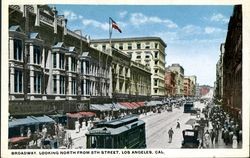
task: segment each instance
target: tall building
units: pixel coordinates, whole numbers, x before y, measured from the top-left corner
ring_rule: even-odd
[[[150,68],[151,72],[151,95],[154,97],[164,97],[165,93],[165,85],[164,81],[165,71],[165,49],[167,45],[166,44],[161,38],[157,37],[137,37],[133,38],[126,38],[112,39],[112,48],[114,48],[126,53],[127,55],[131,56],[132,61],[142,64]],[[104,51],[108,48],[110,48],[110,44],[108,39],[96,39],[91,41],[91,46],[94,48]]]
[[[220,47],[220,53],[221,51],[219,59],[216,65],[216,77],[215,88],[215,92],[214,97],[218,100],[216,101],[220,103],[222,102],[223,94],[223,63],[224,63],[223,61],[225,49],[225,45],[223,42]]]
[[[166,92],[166,96],[171,97],[175,96],[176,94],[176,73],[171,71],[167,68],[166,67],[165,74],[165,84]]]
[[[241,5],[238,5],[234,6],[233,14],[230,18],[227,35],[225,43],[225,50],[223,58],[223,105],[224,109],[231,113],[235,118],[241,119],[242,103],[242,7]]]
[[[191,88],[192,80],[191,82],[190,78],[186,77],[184,77],[184,82],[183,80],[184,88],[184,96],[186,97],[190,97],[191,95]]]
[[[197,77],[194,75],[190,76],[185,76],[185,78],[189,78],[190,80],[190,96],[195,96],[196,92],[196,87]]]
[[[113,54],[106,51],[102,51],[91,47],[89,42],[82,34],[80,30],[72,31],[67,28],[67,19],[62,15],[58,15],[56,8],[51,8],[47,5],[10,5],[9,8],[9,99],[9,111],[10,115],[19,115],[50,114],[72,112],[89,110],[90,104],[97,102],[105,103],[112,102],[113,94],[117,100],[122,99],[137,98],[145,100],[150,97],[151,87],[151,70],[140,64],[131,61],[131,56],[114,48],[112,50]]]
[[[176,95],[179,96],[183,96],[184,94],[184,82],[183,84],[184,78],[184,71],[183,67],[179,64],[173,64],[170,66],[168,66],[168,69],[171,70],[171,71],[176,73]]]

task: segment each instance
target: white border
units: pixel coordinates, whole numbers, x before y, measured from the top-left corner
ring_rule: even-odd
[[[203,0],[205,1],[197,0],[178,0],[173,1],[169,0],[146,0],[142,1],[136,0],[127,0],[123,1],[113,0],[72,0],[68,1],[56,0],[11,0],[4,0],[2,3],[2,24],[1,22],[2,30],[2,35],[1,39],[2,43],[1,56],[1,98],[1,150],[1,157],[15,157],[10,154],[10,150],[8,150],[8,105],[8,60],[8,5],[11,4],[60,4],[92,4],[99,5],[97,4],[108,5],[124,5],[122,4],[133,5],[178,5],[225,5],[242,4],[243,10],[243,78],[243,84],[242,88],[243,98],[243,108],[242,112],[243,116],[243,148],[241,149],[173,149],[163,149],[165,155],[130,155],[123,154],[117,155],[108,155],[104,154],[98,155],[93,154],[91,155],[71,155],[77,157],[143,157],[245,157],[249,156],[249,113],[250,99],[249,94],[250,88],[249,84],[250,78],[249,73],[250,75],[250,22],[249,24],[250,16],[250,3],[246,0]],[[53,157],[58,155],[54,155],[34,156],[31,155],[30,157]],[[29,150],[38,152],[43,151],[49,151],[47,150]],[[59,155],[60,157],[69,157],[69,155]],[[156,149],[150,149],[153,152],[158,150]],[[29,157],[22,155],[18,157]],[[126,150],[118,150],[122,152]],[[59,151],[57,150],[49,150],[52,151]],[[76,150],[68,150],[71,151],[78,151]]]

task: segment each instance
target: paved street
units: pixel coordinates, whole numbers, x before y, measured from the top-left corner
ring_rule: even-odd
[[[146,136],[147,148],[163,148],[174,149],[179,148],[181,147],[182,137],[182,130],[186,127],[185,123],[190,119],[190,114],[183,113],[183,107],[178,108],[180,109],[174,107],[172,112],[163,111],[162,113],[155,113],[152,115],[141,118],[146,122]],[[168,143],[168,131],[171,127],[174,131],[172,142],[173,143]],[[178,118],[181,126],[181,128],[177,129],[176,130],[177,120]]]
[[[160,113],[156,113],[150,112],[146,114],[148,115],[143,114],[139,116],[146,124],[146,138],[147,148],[151,148],[151,149],[155,148],[176,149],[180,149],[181,147],[182,139],[183,141],[182,131],[187,128],[191,128],[191,126],[185,123],[190,122],[192,122],[195,118],[197,116],[193,116],[188,113],[183,113],[183,106],[179,108],[173,108],[173,112],[169,112],[165,110]],[[78,133],[77,134],[75,130],[67,130],[67,133],[70,133],[73,140],[73,148],[86,148],[86,136],[85,138],[86,128],[85,130],[81,129],[82,130]],[[213,145],[212,146],[210,142],[210,148],[231,148],[231,145],[226,146],[221,138],[221,132],[219,136],[218,144]],[[168,131],[171,127],[172,128],[174,132],[173,136],[172,143],[169,143],[168,135]],[[202,108],[205,106],[203,103],[195,102],[194,105],[197,108]],[[177,123],[177,119],[180,123],[180,127],[178,130],[176,127]],[[205,127],[209,129],[212,127]],[[239,144],[239,149],[241,146],[241,144]]]

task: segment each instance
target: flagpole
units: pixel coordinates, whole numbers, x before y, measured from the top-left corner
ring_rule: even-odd
[[[106,68],[107,66],[107,61],[109,57],[109,54],[111,58],[112,54],[112,49],[111,42],[112,28],[111,23],[111,19],[109,16],[109,37],[110,51],[108,56],[107,54],[106,63]],[[108,92],[110,97],[112,98],[112,91],[111,93],[112,89],[112,71],[111,73],[112,69],[112,64],[109,66],[111,66],[109,72],[110,70],[109,75],[110,81],[109,88],[109,92]]]
[[[111,38],[112,34],[111,18],[109,16],[109,37],[110,51],[110,56],[112,52]]]

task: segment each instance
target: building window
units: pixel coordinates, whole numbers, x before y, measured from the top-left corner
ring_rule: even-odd
[[[153,52],[155,53],[155,58],[158,58],[158,51]]]
[[[71,90],[73,95],[77,94],[76,93],[76,79],[72,79],[72,83],[71,87],[72,89]]]
[[[22,41],[17,39],[14,39],[14,59],[17,60],[21,61],[22,59],[23,54],[22,51]]]
[[[80,70],[83,75],[84,66],[83,65],[84,61],[81,61],[81,65]]]
[[[60,94],[65,94],[65,77],[60,75]]]
[[[89,95],[90,95],[90,81],[88,80],[86,80],[86,94]]]
[[[156,94],[159,92],[157,91],[159,90],[155,89],[154,92]]]
[[[53,75],[53,93],[56,94],[57,92],[57,75]]]
[[[71,67],[72,71],[76,72],[74,71],[76,71],[77,63],[77,62],[75,57],[70,57],[72,58],[71,63]]]
[[[155,74],[159,73],[158,72],[158,69],[155,69]]]
[[[123,50],[123,44],[121,42],[119,45],[119,49],[122,50]]]
[[[158,47],[158,43],[155,43],[155,49],[159,48]]]
[[[148,59],[150,58],[150,55],[146,54],[145,58]]]
[[[157,79],[155,79],[154,82],[154,86],[157,86],[158,84]]]
[[[35,73],[34,78],[34,93],[41,93],[41,79],[42,77],[40,73]]]
[[[155,61],[155,65],[158,65],[158,61]]]
[[[56,68],[57,67],[56,54],[57,53],[54,53],[52,59],[53,57],[53,68]]]
[[[85,94],[84,93],[84,82],[85,81],[81,80],[81,95]]]
[[[139,43],[137,43],[137,49],[141,49],[141,44]]]
[[[34,64],[41,64],[41,50],[39,46],[34,46],[33,49],[34,59],[33,57],[34,62],[33,60]]]
[[[137,55],[136,58],[137,59],[141,59],[141,55]]]
[[[59,56],[59,67],[60,69],[64,69],[64,54],[60,53]]]
[[[150,49],[150,44],[151,43],[147,42],[145,48],[146,49]]]
[[[128,50],[132,50],[132,44],[130,43],[128,43]]]
[[[104,45],[106,44],[102,45],[102,51],[105,51],[106,49],[106,45]]]
[[[23,89],[22,91],[23,87],[23,72],[20,70],[15,70],[14,75],[14,92],[18,93],[22,93]]]
[[[86,63],[86,72],[85,70],[86,74],[89,74],[90,68],[89,69],[90,66],[89,61],[85,61]]]

